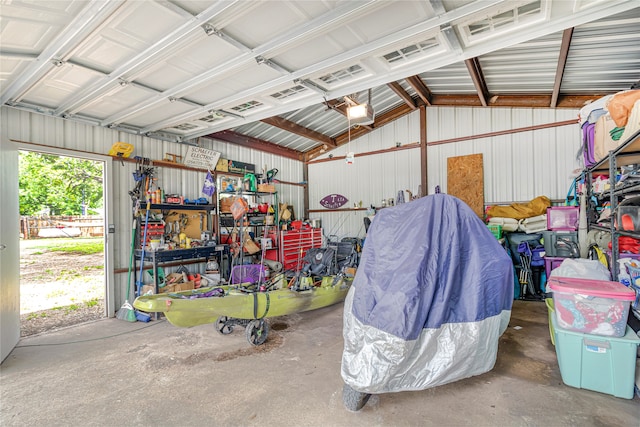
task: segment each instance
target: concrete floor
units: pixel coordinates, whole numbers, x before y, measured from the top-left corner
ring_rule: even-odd
[[[640,399],[627,400],[596,392],[568,387],[562,383],[554,350],[549,338],[545,303],[515,301],[510,327],[501,339],[496,367],[489,373],[427,390],[374,395],[360,412],[349,412],[343,407],[340,368],[342,349],[342,304],[315,311],[271,320],[272,330],[265,346],[251,347],[246,340],[243,328],[237,327],[231,335],[221,336],[211,324],[183,330],[161,320],[148,323],[131,323],[114,319],[107,319],[21,340],[18,346],[0,367],[1,407],[0,425],[122,426],[127,425],[186,426],[563,426],[640,426]]]

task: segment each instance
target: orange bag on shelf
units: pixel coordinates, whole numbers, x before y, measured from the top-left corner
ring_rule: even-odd
[[[244,216],[248,211],[248,203],[244,198],[240,197],[236,197],[230,207],[232,215],[235,220],[238,220]]]
[[[635,102],[640,100],[640,90],[626,90],[628,91],[617,92],[606,104],[606,108],[617,126],[620,127],[625,127],[627,123]]]

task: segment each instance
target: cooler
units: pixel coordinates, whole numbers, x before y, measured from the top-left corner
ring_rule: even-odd
[[[555,347],[562,380],[567,386],[591,390],[616,396],[621,398],[632,399],[634,395],[634,388],[637,348],[640,343],[640,339],[630,327],[626,327],[625,334],[621,337],[605,337],[569,331],[559,327],[554,316],[551,316],[552,326],[555,336]]]
[[[541,232],[543,237],[546,256],[555,257],[566,257],[579,258],[580,256],[578,242],[578,235],[577,231],[550,231],[546,230]]]
[[[630,304],[635,298],[634,291],[617,282],[563,277],[549,277],[547,289],[552,292],[555,311],[555,319],[560,327],[567,330],[598,335],[620,337],[625,334]]]

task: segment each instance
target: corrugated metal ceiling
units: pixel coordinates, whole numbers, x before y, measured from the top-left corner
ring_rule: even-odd
[[[3,105],[172,141],[194,143],[203,135],[304,160],[346,142],[349,123],[344,114],[347,96],[363,102],[371,88],[371,103],[376,114],[374,123],[359,130],[371,130],[422,105],[565,107],[577,108],[594,97],[626,89],[640,79],[640,3],[636,0],[500,0],[363,1],[194,1],[72,0],[63,2],[17,0],[3,3],[0,9],[0,100]]]

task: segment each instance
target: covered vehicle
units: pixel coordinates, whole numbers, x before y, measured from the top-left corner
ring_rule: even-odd
[[[496,361],[499,337],[506,330],[510,317],[514,291],[513,269],[510,257],[478,216],[461,200],[445,194],[434,194],[411,202],[380,210],[369,228],[357,274],[345,300],[343,333],[344,343],[341,372],[344,383],[343,400],[348,410],[359,410],[371,394],[421,390],[487,372],[493,368]]]

